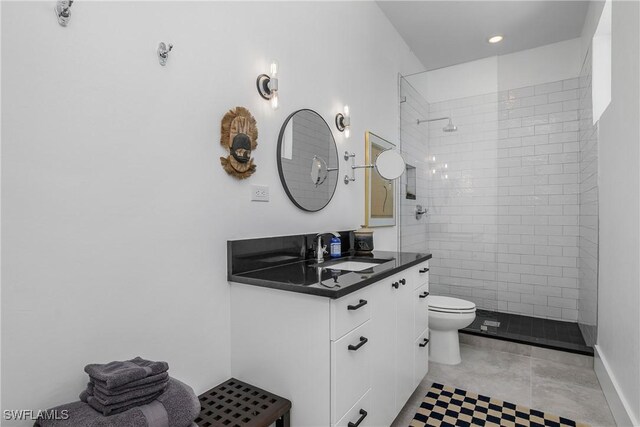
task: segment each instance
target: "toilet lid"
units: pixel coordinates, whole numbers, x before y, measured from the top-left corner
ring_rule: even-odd
[[[429,300],[428,305],[430,309],[434,309],[440,311],[463,311],[465,312],[474,311],[476,307],[474,303],[469,301],[456,298],[449,297],[443,296],[430,296]]]

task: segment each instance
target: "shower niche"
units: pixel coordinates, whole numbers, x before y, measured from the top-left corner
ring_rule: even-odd
[[[416,181],[417,175],[417,171],[415,166],[408,164],[407,163],[405,173],[405,189],[404,193],[405,195],[405,199],[410,200],[416,200],[416,194],[417,186]]]

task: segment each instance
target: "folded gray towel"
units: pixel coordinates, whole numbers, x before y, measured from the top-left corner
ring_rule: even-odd
[[[146,405],[152,402],[164,392],[162,390],[151,395],[145,395],[141,397],[128,399],[123,402],[110,404],[103,404],[94,396],[88,394],[87,390],[84,390],[79,396],[81,401],[89,404],[92,408],[106,416],[117,414],[135,407]]]
[[[93,379],[104,382],[107,388],[116,388],[147,377],[168,371],[168,363],[160,361],[156,362],[137,357],[127,361],[115,361],[105,364],[90,364],[84,367],[84,371]]]
[[[158,393],[164,392],[167,388],[168,381],[166,381],[152,386],[134,389],[128,392],[114,395],[105,394],[98,388],[91,383],[87,384],[87,394],[96,398],[101,405],[112,405],[129,402],[133,399],[139,399],[154,396]]]
[[[109,388],[106,382],[90,377],[90,383],[96,388],[106,395],[116,395],[129,392],[130,391],[156,385],[162,383],[167,383],[169,376],[167,372],[164,372],[159,374],[150,376],[142,379],[130,382],[122,386]]]
[[[114,394],[105,394],[100,387],[96,387],[93,383],[88,383],[86,391],[89,396],[94,396],[101,405],[111,405],[128,402],[132,399],[137,399],[151,396],[163,391],[167,388],[168,381],[163,381],[158,383],[147,386],[134,388],[127,392],[113,395]]]
[[[135,407],[124,412],[109,416],[105,416],[91,408],[88,404],[81,402],[74,402],[50,409],[59,411],[67,410],[69,417],[65,420],[50,420],[38,419],[34,425],[36,427],[176,427],[185,427],[190,426],[200,413],[200,402],[191,387],[171,377],[166,391],[159,396],[155,401],[148,405]]]

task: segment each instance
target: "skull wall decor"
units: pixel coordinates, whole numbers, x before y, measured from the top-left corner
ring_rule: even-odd
[[[239,179],[245,179],[251,176],[256,170],[256,166],[251,157],[252,151],[257,148],[257,144],[258,132],[256,122],[251,113],[245,107],[236,107],[226,113],[221,122],[221,137],[220,144],[230,151],[228,157],[220,157],[221,164],[225,171],[231,175]]]

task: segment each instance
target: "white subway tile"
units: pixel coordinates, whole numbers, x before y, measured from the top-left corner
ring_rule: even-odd
[[[559,92],[563,90],[563,81],[553,82],[544,84],[536,85],[534,88],[534,92],[536,95],[541,94],[547,94],[553,92]],[[573,88],[567,88],[570,89],[575,89]]]
[[[578,93],[577,89],[571,89],[566,91],[551,93],[548,96],[548,103],[552,103],[569,100],[578,99]]]
[[[548,299],[548,305],[554,307],[566,308],[571,309],[576,309],[577,307],[577,301],[574,299],[565,298],[549,296]]]
[[[536,106],[534,111],[534,115],[548,114],[552,113],[561,112],[563,111],[563,102],[555,102],[553,103],[548,103],[550,104]]]
[[[578,89],[580,85],[579,84],[580,79],[577,76],[576,78],[568,79],[562,81],[563,87],[562,85],[562,90],[565,90]]]

